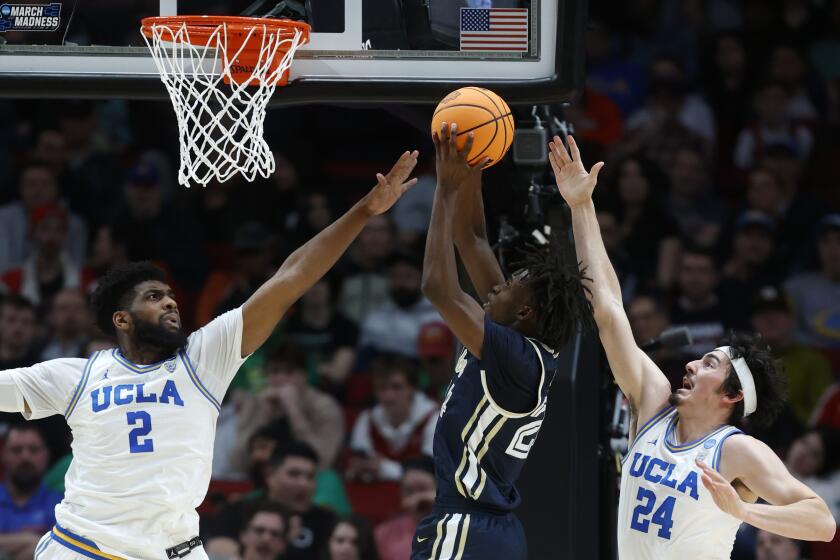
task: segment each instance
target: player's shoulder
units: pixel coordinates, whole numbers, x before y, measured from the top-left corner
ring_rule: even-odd
[[[110,357],[110,350],[104,351],[93,352],[90,356],[83,358],[57,358],[38,363],[34,366],[44,369],[61,371],[62,370],[84,370],[88,363],[107,353]]]
[[[729,437],[725,438],[721,444],[719,470],[724,476],[731,475],[731,478],[741,477],[757,466],[765,463],[769,457],[775,457],[773,450],[765,443],[743,432],[738,431],[731,433]]]

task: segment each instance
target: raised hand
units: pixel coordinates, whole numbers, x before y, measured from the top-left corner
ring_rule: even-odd
[[[709,492],[718,508],[739,520],[744,520],[746,516],[746,506],[744,501],[740,497],[734,487],[719,473],[702,462],[697,459],[696,463],[702,472],[701,477],[702,483]]]
[[[442,188],[455,190],[472,175],[480,174],[483,167],[491,160],[488,156],[473,165],[468,164],[468,156],[474,141],[474,136],[472,132],[468,133],[465,145],[459,150],[457,146],[457,124],[443,122],[439,133],[435,132],[433,137],[436,153],[436,165],[438,185]]]
[[[572,154],[567,151],[560,138],[556,135],[549,145],[549,160],[552,166],[558,188],[565,201],[571,207],[586,203],[591,199],[598,175],[604,163],[600,161],[594,165],[588,173],[583,166],[579,150],[573,137],[569,135],[567,139]]]
[[[365,204],[369,212],[374,215],[382,214],[391,208],[403,194],[417,183],[417,178],[407,180],[416,165],[419,152],[415,150],[411,152],[405,151],[392,168],[386,175],[376,173],[377,185],[367,194]]]

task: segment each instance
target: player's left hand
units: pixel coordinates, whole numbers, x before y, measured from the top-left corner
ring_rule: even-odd
[[[721,510],[742,521],[746,518],[746,503],[742,500],[733,486],[719,473],[716,470],[709,468],[703,461],[695,460],[695,462],[702,472],[701,477],[704,486],[710,493],[715,503]]]
[[[414,152],[405,151],[392,168],[386,175],[376,173],[377,185],[366,195],[365,204],[368,211],[373,215],[381,214],[390,209],[403,194],[417,183],[417,178],[407,179],[416,166],[419,153],[416,149]]]

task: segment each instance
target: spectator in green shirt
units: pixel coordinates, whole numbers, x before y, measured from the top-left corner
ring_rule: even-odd
[[[772,348],[774,356],[781,361],[788,378],[789,404],[801,422],[806,425],[820,397],[828,386],[833,382],[833,376],[827,360],[818,352],[795,342],[793,338],[795,319],[786,296],[777,287],[767,286],[759,290],[754,299],[751,320],[754,328]]]

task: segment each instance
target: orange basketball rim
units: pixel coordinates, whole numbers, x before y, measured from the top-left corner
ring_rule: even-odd
[[[147,39],[154,39],[156,34],[159,40],[171,43],[185,41],[196,47],[211,47],[215,44],[224,49],[223,55],[229,68],[230,79],[225,75],[225,82],[232,81],[238,84],[257,85],[261,80],[260,76],[270,77],[274,83],[269,85],[286,85],[288,81],[288,68],[276,75],[276,70],[288,51],[293,39],[299,35],[298,42],[303,45],[309,41],[310,26],[306,23],[283,19],[245,17],[239,16],[178,15],[142,18],[141,23],[141,32]],[[276,49],[266,49],[266,37],[274,35],[281,46]],[[259,76],[253,72],[260,67],[264,70]]]

